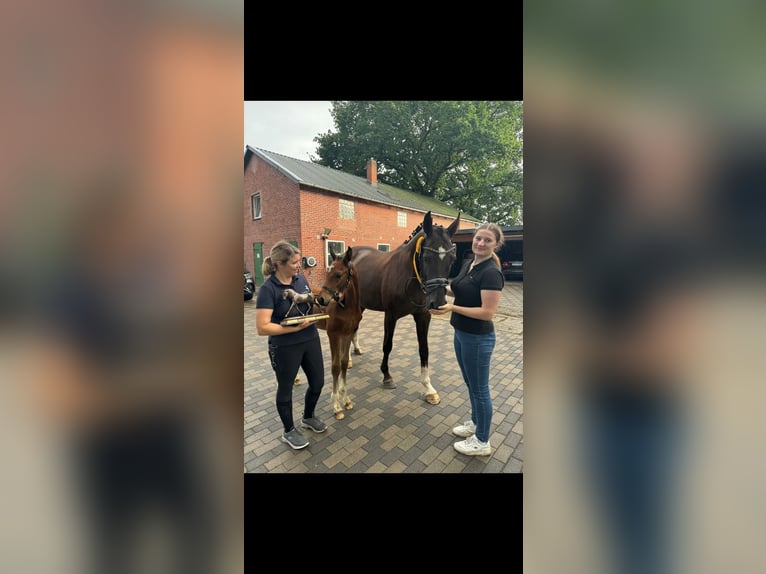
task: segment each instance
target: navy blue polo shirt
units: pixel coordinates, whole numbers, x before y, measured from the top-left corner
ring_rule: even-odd
[[[300,294],[310,293],[311,289],[304,275],[300,274],[294,275],[290,285],[283,285],[273,273],[259,289],[256,300],[256,308],[268,308],[273,310],[271,322],[277,324],[287,317],[295,317],[312,313],[312,306],[308,303],[301,303],[296,305],[290,310],[292,303],[290,299],[283,297],[283,292],[287,289],[291,289]],[[269,344],[284,345],[289,345],[306,342],[319,336],[316,325],[312,325],[299,331],[282,335],[269,335],[268,340]]]

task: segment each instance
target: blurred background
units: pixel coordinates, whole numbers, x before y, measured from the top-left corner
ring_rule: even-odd
[[[766,85],[761,63],[765,39],[757,28],[765,7],[740,1],[706,9],[690,2],[619,4],[599,2],[563,4],[543,1],[524,4],[525,186],[525,376],[527,431],[525,481],[524,573],[652,573],[761,572],[764,568],[765,515],[760,493],[766,474],[760,453],[766,429],[760,408],[763,403],[766,235],[766,115],[763,107]]]
[[[77,0],[6,5],[0,25],[3,69],[0,208],[0,350],[4,514],[0,566],[7,572],[231,572],[243,570],[242,415],[242,330],[239,298],[221,295],[240,290],[243,93],[243,4],[231,2],[124,4]],[[544,0],[524,5],[525,197],[525,367],[526,406],[524,571],[531,573],[763,572],[764,513],[760,495],[766,476],[760,450],[766,430],[762,413],[765,220],[764,179],[766,75],[762,71],[764,6],[740,0],[709,8],[686,2],[626,5],[592,2],[567,5]]]
[[[234,2],[160,2],[131,4],[77,0],[65,4],[44,1],[4,6],[1,30],[3,68],[0,209],[0,354],[3,461],[0,569],[10,572],[243,572],[242,467],[241,450],[242,358],[240,282],[243,98],[243,4]]]

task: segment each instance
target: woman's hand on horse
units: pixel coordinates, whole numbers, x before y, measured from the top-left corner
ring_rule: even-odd
[[[442,315],[452,311],[453,304],[449,302],[435,309],[429,309],[429,313],[432,315]]]

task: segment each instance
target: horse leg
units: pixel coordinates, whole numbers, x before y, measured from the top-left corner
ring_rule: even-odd
[[[346,410],[350,410],[353,408],[353,404],[347,392],[346,383],[346,378],[347,371],[350,361],[346,360],[346,361],[341,360],[341,370],[339,394],[341,404]],[[345,336],[341,344],[341,357],[345,357],[348,358],[350,346],[350,339]]]
[[[335,365],[333,365],[332,374],[333,385],[332,392],[333,412],[336,420],[340,420],[345,417],[341,404],[339,392],[340,384],[340,370],[336,370]]]
[[[363,354],[363,350],[362,349],[359,345],[358,338],[358,328],[356,329],[354,333],[352,338],[352,342],[354,350],[354,354],[358,355],[362,355]]]
[[[344,415],[339,393],[339,379],[341,371],[341,351],[337,336],[333,333],[330,337],[330,341],[332,364],[332,375],[333,385],[331,394],[334,414],[336,420],[344,419]]]
[[[440,404],[440,398],[437,392],[431,385],[428,359],[429,359],[428,337],[428,333],[431,317],[429,313],[419,314],[414,316],[418,341],[419,352],[421,363],[421,383],[425,389],[425,400],[431,404]]]
[[[397,317],[392,313],[386,311],[385,313],[384,326],[383,357],[380,368],[384,376],[383,383],[383,387],[390,389],[397,388],[389,372],[388,365],[388,361],[393,345],[393,340]]]
[[[353,344],[354,354],[358,355],[362,355],[363,351],[358,343],[358,328],[354,331],[351,342]],[[353,365],[351,357],[351,345],[349,345],[348,364],[348,368],[351,368]]]

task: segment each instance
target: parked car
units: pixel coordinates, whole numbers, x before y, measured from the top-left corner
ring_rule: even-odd
[[[245,268],[244,271],[244,300],[247,301],[252,299],[255,292],[255,286],[253,278],[251,273]]]
[[[502,273],[506,279],[523,279],[523,260],[519,261],[511,260],[502,260]]]

